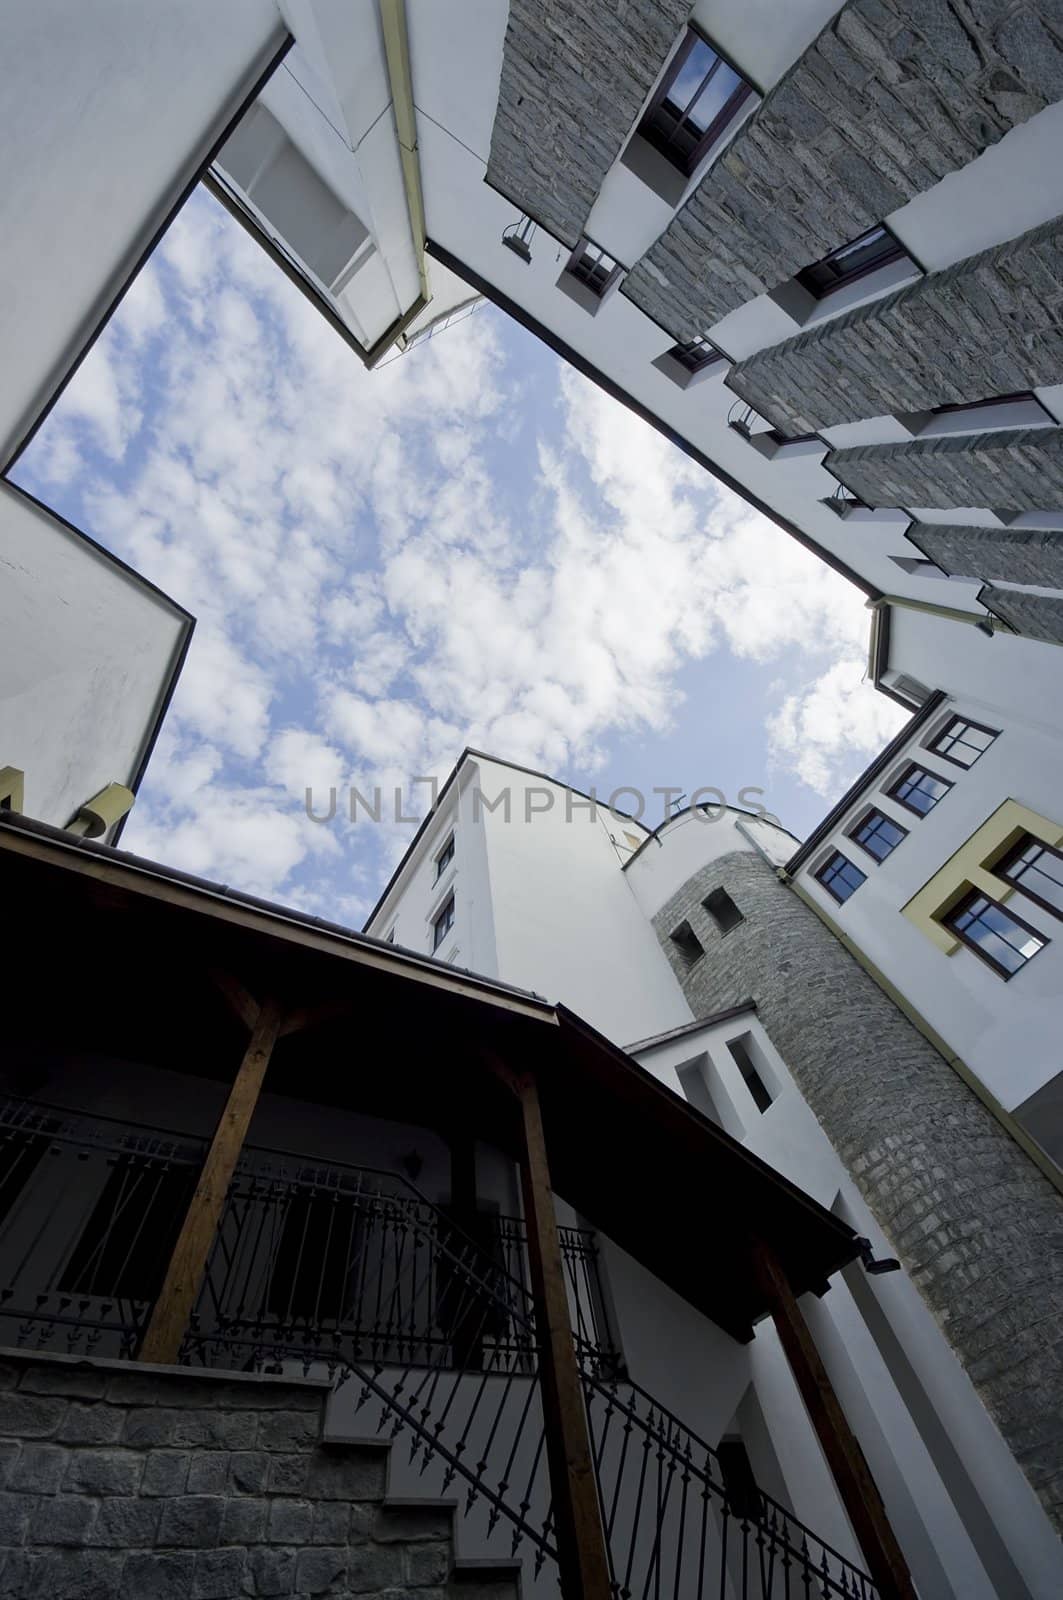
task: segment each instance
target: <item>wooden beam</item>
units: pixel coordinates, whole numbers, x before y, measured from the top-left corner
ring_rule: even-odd
[[[253,1031],[258,1019],[260,1008],[258,1003],[239,981],[229,973],[219,968],[211,968],[210,977],[225,999],[232,1013],[249,1031]]]
[[[529,1076],[518,1083],[523,1125],[521,1171],[531,1284],[539,1338],[541,1390],[563,1600],[611,1600],[609,1564],[595,1478],[585,1405],[575,1351],[537,1085]]]
[[[260,1008],[252,1034],[217,1125],[136,1359],[143,1362],[176,1364],[207,1264],[231,1181],[245,1141],[280,1026],[280,1009],[274,1000],[267,1000]]]
[[[881,1600],[918,1600],[910,1572],[887,1516],[884,1505],[861,1448],[848,1423],[813,1338],[779,1260],[772,1249],[763,1241],[754,1244],[754,1257],[762,1289],[770,1304],[772,1318],[812,1423]]]

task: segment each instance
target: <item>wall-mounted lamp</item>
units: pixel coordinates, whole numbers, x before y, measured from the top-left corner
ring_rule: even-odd
[[[880,1275],[901,1270],[901,1263],[895,1258],[875,1258],[871,1243],[867,1238],[858,1237],[856,1241],[864,1268],[870,1275]]]
[[[529,216],[522,215],[518,222],[510,225],[503,232],[501,242],[527,264],[531,262],[531,242],[535,232],[535,224]]]

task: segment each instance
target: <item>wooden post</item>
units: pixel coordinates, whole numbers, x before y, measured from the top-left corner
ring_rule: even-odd
[[[540,1371],[546,1446],[551,1484],[563,1600],[611,1600],[608,1557],[596,1485],[587,1420],[570,1319],[537,1086],[529,1076],[516,1085],[523,1117],[523,1144],[521,1166],[530,1273],[540,1345]]]
[[[279,1006],[271,999],[260,1007],[250,1039],[210,1145],[137,1356],[139,1362],[176,1363],[205,1270],[233,1173],[242,1150],[281,1022]]]
[[[888,1519],[885,1508],[861,1448],[848,1423],[807,1324],[780,1263],[770,1247],[762,1242],[753,1246],[758,1273],[782,1345],[881,1600],[918,1600],[908,1567]]]

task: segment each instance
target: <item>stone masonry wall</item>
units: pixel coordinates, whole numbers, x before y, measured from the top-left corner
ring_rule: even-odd
[[[987,609],[1025,637],[1057,645],[1063,645],[1063,598],[1031,594],[987,586],[980,591],[979,598]]]
[[[923,411],[935,406],[979,400],[1063,382],[1063,219],[1056,219],[1022,235],[749,357],[731,370],[726,384],[775,427],[796,435],[866,418]]]
[[[486,180],[570,247],[575,246],[607,172],[627,139],[642,104],[689,15],[692,0],[628,0],[619,5],[609,0],[510,0],[503,66]]]
[[[708,331],[719,318],[865,231],[999,140],[1005,133],[1063,95],[1063,0],[850,0],[743,126],[672,223],[622,285],[622,291],[680,341]]]
[[[1063,533],[1057,532],[1009,528],[993,528],[917,523],[908,528],[906,536],[909,541],[950,575],[1042,587],[1063,589]]]
[[[654,917],[655,929],[696,1017],[749,998],[813,1111],[928,1304],[1057,1528],[1063,1529],[1063,1292],[1063,1199],[967,1087],[808,907],[752,853],[737,852],[712,863],[689,880]],[[722,936],[701,904],[719,886],[731,896],[746,920]],[[686,918],[707,952],[689,970],[669,939],[672,930]]]
[[[854,447],[828,452],[823,465],[862,500],[872,507],[921,507],[934,508],[983,507],[997,511],[1063,510],[1063,428],[1042,428],[918,439],[910,443]]]
[[[440,1600],[451,1568],[450,1514],[433,1507],[390,1509],[384,1505],[385,1448],[323,1446],[321,1436],[328,1384],[79,1361],[11,1350],[0,1352],[0,1591],[7,1600],[228,1600],[244,1596],[404,1596]]]

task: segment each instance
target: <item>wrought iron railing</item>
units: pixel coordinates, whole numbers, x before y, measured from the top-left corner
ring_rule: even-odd
[[[528,1552],[548,1588],[556,1560],[539,1375],[539,1345],[522,1222],[512,1218],[476,1218],[468,1232],[401,1176],[248,1148],[229,1190],[181,1357],[189,1364],[331,1374],[357,1427],[406,1447],[405,1464],[430,1494],[461,1488],[465,1515],[482,1514],[487,1539],[507,1538],[509,1554]],[[751,1482],[730,1479],[719,1454],[622,1374],[608,1338],[594,1236],[568,1227],[561,1238],[615,1600],[835,1600],[875,1600],[876,1588],[862,1572]],[[203,1141],[43,1106],[8,1101],[0,1112],[0,1342],[107,1355],[132,1353],[153,1302],[205,1151]]]
[[[107,1118],[82,1116],[58,1109],[10,1099],[0,1104],[0,1342],[91,1355],[130,1356],[155,1297],[206,1150],[204,1141]]]
[[[746,1477],[727,1474],[720,1455],[636,1384],[602,1374],[594,1351],[580,1345],[579,1356],[614,1594],[618,1600],[661,1600],[712,1600],[729,1595],[735,1600],[875,1600],[878,1590],[865,1574]]]

